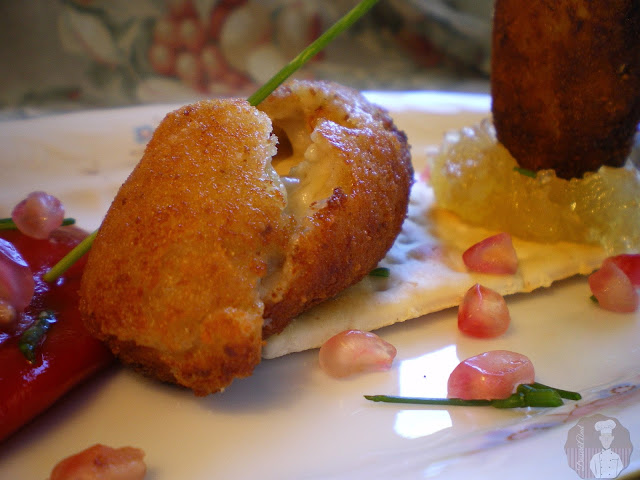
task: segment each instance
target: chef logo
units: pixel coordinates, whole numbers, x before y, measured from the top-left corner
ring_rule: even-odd
[[[617,419],[598,415],[581,418],[576,425],[569,430],[565,448],[569,466],[583,479],[596,478],[616,478],[628,466],[633,448],[629,432]]]

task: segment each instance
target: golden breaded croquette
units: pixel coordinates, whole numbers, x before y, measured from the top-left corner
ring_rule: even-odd
[[[491,85],[493,118],[499,140],[517,160],[520,166],[531,170],[554,169],[560,178],[581,177],[585,172],[597,170],[601,165],[622,166],[630,151],[634,133],[640,120],[640,3],[635,0],[600,1],[572,0],[557,2],[523,2],[516,0],[496,0],[494,14]]]
[[[200,395],[223,389],[233,378],[249,376],[260,359],[263,309],[258,290],[259,283],[277,251],[285,247],[288,223],[283,215],[285,197],[270,166],[270,158],[277,150],[268,117],[241,100],[214,100],[184,107],[168,114],[156,130],[140,162],[118,192],[93,244],[81,285],[81,307],[88,330],[107,343],[120,359],[157,378],[188,386]]]
[[[292,238],[277,282],[265,298],[265,336],[280,332],[292,318],[311,306],[331,297],[368,274],[391,247],[404,221],[413,174],[406,136],[397,129],[386,112],[365,100],[358,92],[333,83],[297,81],[280,88],[258,107],[269,115],[281,142],[291,146],[289,155],[280,154],[273,162],[276,169],[288,178],[289,204],[288,210],[294,214],[298,226]]]
[[[373,269],[396,238],[405,217],[413,174],[406,137],[395,129],[388,116],[351,90],[328,83],[292,82],[282,87],[263,105],[264,113],[242,100],[209,100],[186,106],[168,114],[156,130],[140,162],[118,192],[92,245],[81,286],[81,308],[88,330],[106,342],[121,360],[150,376],[189,387],[199,396],[220,391],[235,379],[249,376],[260,359],[263,337],[280,331],[295,315],[352,284]],[[275,137],[269,115],[273,114]]]

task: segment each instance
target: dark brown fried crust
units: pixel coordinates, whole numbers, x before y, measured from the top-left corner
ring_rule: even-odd
[[[169,114],[157,128],[140,162],[117,194],[93,244],[81,285],[81,308],[88,330],[106,342],[123,361],[154,377],[187,386],[199,394],[212,393],[225,387],[235,378],[249,376],[261,358],[263,310],[257,287],[274,249],[282,249],[289,235],[282,211],[286,202],[282,194],[269,179],[265,169],[275,151],[275,138],[271,138],[271,124],[267,117],[242,100],[207,101],[187,106]]]
[[[522,167],[532,170],[554,169],[557,175],[564,178],[581,177],[585,172],[597,170],[601,165],[622,166],[629,152],[640,117],[640,2],[633,0],[618,0],[597,2],[586,0],[524,2],[517,0],[497,0],[495,4],[493,36],[491,89],[493,102],[492,111],[498,137]]]
[[[285,259],[279,284],[265,298],[265,325],[263,331],[265,337],[280,332],[296,315],[357,282],[375,268],[391,246],[399,232],[405,217],[413,175],[409,148],[405,135],[397,129],[386,112],[370,103],[356,91],[332,83],[296,81],[281,88],[258,107],[269,115],[276,129],[281,123],[297,118],[303,122],[318,154],[340,175],[330,197],[322,208],[312,209],[297,227]]]

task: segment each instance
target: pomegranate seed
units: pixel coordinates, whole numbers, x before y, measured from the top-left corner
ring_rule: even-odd
[[[44,192],[39,191],[30,193],[27,198],[17,204],[12,213],[12,219],[20,231],[26,235],[38,239],[46,239],[52,231],[61,226],[64,218],[64,209],[61,202],[55,197],[47,194]]]
[[[0,299],[5,301],[18,312],[22,312],[30,303],[34,294],[35,284],[31,270],[26,262],[12,244],[4,239],[0,239]]]
[[[611,262],[620,268],[629,278],[634,287],[640,287],[640,254],[621,254],[616,256],[610,257],[604,260],[603,264]]]
[[[480,273],[499,274],[515,274],[518,268],[518,261],[516,252],[513,246],[511,235],[505,232],[489,237],[475,244],[466,250],[462,256],[464,263],[469,270]]]
[[[323,344],[319,352],[319,362],[322,369],[329,375],[336,378],[345,377],[357,373],[367,371],[380,371],[389,369],[397,353],[395,347],[382,339],[374,333],[357,330],[347,330],[332,337]]]
[[[140,449],[131,447],[113,448],[101,444],[97,444],[62,460],[53,469],[50,476],[50,480],[80,479],[143,480],[147,469],[144,459],[144,452]]]
[[[495,350],[486,352],[469,358],[460,363],[452,372],[448,381],[448,398],[477,399],[500,399],[509,397],[516,389],[519,384],[529,384],[534,382],[535,374],[533,365],[529,358],[524,355],[515,352],[503,350]]]
[[[638,294],[630,279],[621,268],[619,268],[613,261],[608,262],[604,261],[600,269],[590,275],[588,281],[591,291],[601,307],[607,310],[616,312],[625,313],[633,312],[637,310],[639,302]]]
[[[460,331],[469,336],[480,338],[494,338],[499,336],[506,332],[510,323],[510,316],[508,308],[503,296],[493,290],[478,284],[476,284],[467,291],[458,309],[458,327]]]

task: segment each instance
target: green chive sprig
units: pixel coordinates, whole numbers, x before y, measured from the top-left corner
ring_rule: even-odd
[[[327,46],[335,37],[350,27],[376,4],[378,0],[363,0],[334,24],[325,32],[301,52],[289,63],[278,72],[252,95],[247,99],[251,105],[256,106],[266,98],[281,84],[291,75]]]
[[[18,229],[14,221],[10,218],[0,218],[0,230],[14,230]],[[65,218],[60,226],[65,226],[74,225],[76,222],[74,218]]]
[[[385,395],[364,395],[365,399],[375,402],[402,404],[425,405],[460,406],[491,406],[495,408],[522,408],[527,407],[550,408],[564,405],[563,399],[579,400],[583,397],[577,392],[559,389],[536,382],[532,384],[522,384],[517,387],[516,393],[504,399],[476,399],[468,400],[457,398],[439,398],[409,397]]]
[[[89,251],[98,231],[96,230],[84,239],[57,263],[42,276],[42,279],[46,282],[54,282],[78,261],[83,256]]]

